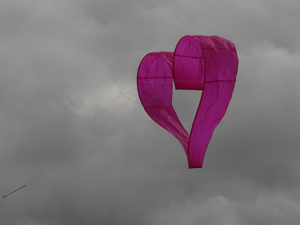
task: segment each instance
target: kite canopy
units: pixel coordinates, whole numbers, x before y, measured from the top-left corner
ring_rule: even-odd
[[[218,36],[202,36],[184,36],[178,43],[174,53],[168,52],[164,52],[150,53],[144,57],[140,64],[138,71],[137,82],[140,99],[147,113],[154,121],[174,135],[182,145],[188,157],[189,168],[201,168],[206,150],[214,130],[224,116],[232,96],[238,69],[238,58],[234,44],[230,41]],[[203,90],[200,102],[191,131],[190,136],[182,125],[172,105],[172,92],[173,78],[174,80],[176,89],[195,90]]]
[[[150,53],[145,56],[140,64],[138,72],[138,78],[137,82],[140,100],[145,110],[152,119],[161,126],[167,130],[177,138],[187,153],[188,147],[189,135],[181,123],[172,105],[173,74],[173,52],[159,52],[157,53]]]

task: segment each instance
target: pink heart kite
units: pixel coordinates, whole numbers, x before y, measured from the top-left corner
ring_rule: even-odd
[[[225,114],[231,98],[235,84],[238,67],[238,58],[234,44],[230,41],[221,37],[215,36],[202,36],[184,36],[178,43],[174,53],[170,52],[162,52],[150,53],[145,56],[141,62],[138,70],[137,81],[139,96],[142,104],[145,110],[154,121],[174,135],[182,145],[187,155],[189,168],[202,168],[204,156],[208,145],[214,130]],[[172,105],[172,99],[173,79],[175,84],[175,89],[196,90],[203,90],[200,102],[193,124],[190,135],[185,129],[181,123]]]

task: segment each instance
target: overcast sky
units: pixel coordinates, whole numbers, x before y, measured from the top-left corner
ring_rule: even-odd
[[[174,225],[254,225],[297,225],[300,220],[300,137],[300,103],[299,75],[300,69],[300,0],[294,0],[181,0],[42,0],[1,0],[0,5],[0,111],[0,225],[47,225],[83,224]],[[151,120],[140,104],[136,90],[136,74],[140,61],[148,52],[173,51],[177,43],[183,35],[219,35],[235,43],[240,62],[235,89],[227,113],[215,131],[208,147],[202,169],[189,170],[183,148],[175,138]],[[183,124],[189,130],[201,96],[201,91],[174,91],[173,103]],[[6,198],[1,197],[26,184],[24,188]]]

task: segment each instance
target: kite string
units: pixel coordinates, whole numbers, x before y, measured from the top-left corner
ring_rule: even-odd
[[[68,152],[77,148],[77,146],[81,143],[92,133],[96,130],[103,124],[119,111],[130,101],[136,102],[132,100],[137,94],[136,94],[130,98],[129,98],[121,93],[123,92],[128,84],[128,81],[127,83],[118,96],[103,110],[88,124],[86,129],[90,127],[97,118],[113,104],[120,95],[121,95],[127,98],[128,100],[120,107],[107,118],[91,131],[87,133],[87,135],[81,139],[76,143],[74,147],[67,151]],[[51,166],[48,167],[38,174],[32,179],[26,183],[26,184],[12,192],[5,196],[3,197],[6,197],[25,187],[44,174]],[[135,112],[142,106],[140,104],[139,107],[133,111],[120,121],[112,127],[112,128],[127,118]],[[157,85],[158,84],[154,85],[151,81],[151,85],[147,85],[143,88],[139,90],[142,91],[146,89],[150,86],[152,87]],[[159,93],[165,89],[165,87],[163,87],[163,89],[155,94],[152,98],[148,99],[147,102],[151,100],[156,97]],[[124,169],[129,167],[138,161],[140,160],[138,159],[123,168]],[[58,160],[59,162],[62,158],[62,154]],[[155,83],[162,84],[162,82],[153,82]],[[146,154],[147,156],[150,152]],[[95,138],[93,141],[96,140]]]
[[[121,95],[126,88],[129,83],[130,79],[132,79],[132,77],[137,73],[133,73],[129,78],[126,83],[124,87],[121,91],[121,93],[120,91]]]
[[[123,94],[120,95],[130,100],[139,105],[140,105],[140,103],[136,101],[135,101]],[[136,93],[135,97],[137,95]]]
[[[108,117],[98,125],[92,130],[85,135],[87,136],[84,137],[75,144],[75,146],[66,152],[61,153],[61,156],[59,157],[57,161],[61,161],[63,158],[62,154],[66,154],[66,153],[71,151],[77,148],[82,142],[88,138],[88,134],[89,135],[95,131],[102,125],[112,117],[126,105],[127,105],[127,103],[133,99],[137,94],[135,94],[130,98],[120,107],[115,111]],[[24,185],[28,185],[41,176],[48,170],[52,167],[54,166],[52,165],[45,169]],[[112,127],[111,126],[110,130],[123,121],[139,109],[141,108],[141,104],[139,104],[139,107],[133,111],[124,118],[118,122]],[[164,87],[163,89],[157,92],[154,96],[147,100],[147,102],[152,100],[158,96],[163,90],[164,92]],[[99,138],[95,138],[89,143],[92,143]],[[143,90],[150,87],[149,86],[150,85],[146,85],[148,86],[142,89]]]
[[[121,91],[118,96],[114,99],[99,113],[90,121],[84,130],[85,130],[83,133],[87,132],[88,128],[107,110],[120,96],[121,95],[127,98],[126,96],[122,95],[122,93],[126,88],[131,78],[133,77],[134,73],[129,77],[129,78]],[[112,116],[110,116],[98,126],[96,128],[89,132],[81,139],[75,144],[75,146],[66,152],[60,154],[59,161],[62,156],[62,154],[64,154],[74,149],[82,142],[86,139],[88,135],[94,131],[102,124],[110,118]],[[40,173],[35,176],[35,177],[25,184],[26,185],[27,185],[43,174],[49,169],[47,168],[51,168],[51,166],[49,166]],[[134,96],[128,100],[121,108],[129,102]],[[120,109],[120,108],[116,110],[119,111]],[[114,112],[113,114],[115,114]]]
[[[134,74],[128,79],[128,80],[124,87],[121,91],[119,95],[114,99],[98,114],[91,120],[88,124],[84,130],[86,130],[82,133],[85,133],[88,129],[99,117],[101,115],[116,101],[128,85],[129,81],[132,77]],[[16,192],[25,187],[35,180],[36,179],[44,174],[51,166],[48,166],[34,177],[26,183],[26,184],[12,192],[8,194],[3,196],[3,198],[4,198]],[[113,116],[111,114],[110,116],[93,130],[87,134],[86,134],[84,138],[80,139],[75,145],[74,147],[67,151],[68,152],[75,149],[81,142],[86,139],[88,135],[94,131],[102,124],[109,119],[109,118]],[[61,152],[59,160],[61,160],[62,156],[62,154],[65,154],[66,152],[62,153]],[[121,106],[121,108],[128,103],[131,99],[129,99],[125,104]],[[119,108],[117,111],[118,111],[121,109]],[[134,95],[132,98],[135,97]],[[115,114],[116,112],[112,113]]]
[[[75,149],[83,142],[87,139],[89,135],[95,131],[102,125],[107,121],[114,115],[124,107],[130,100],[136,96],[135,94],[131,99],[129,99],[120,107],[115,111],[108,117],[93,129],[90,131],[82,138],[71,148],[67,151],[62,152],[59,157],[57,161],[55,162],[59,162],[63,159],[63,154],[65,154]],[[50,166],[46,168],[32,179],[27,183],[25,184],[28,185],[36,179],[41,176],[48,170],[52,167],[54,166],[52,165],[50,165]]]
[[[133,98],[138,94],[136,94],[133,96],[124,104],[114,112],[107,118],[101,123],[97,126],[91,131],[87,134],[90,134],[96,130],[103,124],[108,120],[115,114],[119,111]],[[135,109],[135,110],[128,114],[123,118],[111,127],[109,130],[111,130],[115,127],[120,123],[126,119],[131,115],[141,108],[142,105],[140,104],[138,108]],[[147,102],[152,100],[157,97],[160,93],[164,91],[164,89],[163,89],[158,92],[152,97],[145,102]],[[94,139],[89,142],[89,144],[91,144],[96,140],[98,140],[98,137],[95,137]],[[27,185],[35,180],[38,176],[37,176],[29,182],[28,181]],[[78,145],[73,148],[68,151],[70,151],[75,149]],[[59,158],[59,161],[63,159],[61,158],[63,157]],[[82,150],[85,148],[83,147],[81,150]],[[87,135],[86,137],[83,139],[86,139]],[[79,142],[83,142],[83,140]],[[41,176],[42,174],[38,175]],[[84,146],[87,147],[87,145]]]
[[[133,161],[126,165],[116,169],[103,170],[98,172],[84,174],[58,178],[54,179],[55,180],[61,180],[83,177],[97,175],[104,173],[107,174],[107,173],[119,171],[124,170],[131,169],[130,167],[145,157],[159,149],[159,147],[163,146],[164,145],[172,138],[174,137],[170,136],[162,142],[153,148],[152,148],[140,157],[139,157]],[[115,126],[119,123],[123,121],[132,114],[140,108],[137,108],[132,112],[116,124],[115,125]],[[160,169],[170,168],[174,168],[187,169],[186,167],[154,167]],[[40,183],[44,181],[39,181],[37,182],[33,182],[36,183]],[[137,144],[134,148],[136,149],[138,145]],[[96,140],[97,139],[93,139],[92,142]],[[167,132],[168,135],[171,135],[169,134],[171,133]]]
[[[100,173],[105,173],[123,170],[130,169],[131,166],[139,161],[143,158],[157,150],[160,147],[167,143],[165,140],[164,142],[159,144],[155,147],[148,151],[140,157],[139,157],[135,160],[127,165],[123,167],[115,169],[102,171],[99,172],[86,174],[73,176],[58,178],[56,179],[63,179],[76,178],[86,176],[97,175]],[[141,105],[138,105],[140,106],[127,115],[118,122],[112,127],[111,126],[110,130],[126,119],[131,115],[141,108]],[[153,99],[160,94],[163,90],[162,90],[158,92],[151,98],[147,100],[149,101]],[[99,138],[94,138],[89,144],[93,142]],[[159,168],[174,168],[172,167],[156,167]],[[32,182],[35,180],[31,180],[31,181],[27,183],[27,185]],[[101,124],[92,131],[92,132],[98,128]],[[179,167],[177,168],[182,168],[186,169],[186,167]],[[166,140],[168,140],[173,137],[171,136]],[[37,182],[33,182],[36,183],[40,183],[41,181]],[[25,186],[24,184],[24,186],[18,189],[19,190]],[[137,148],[138,145],[134,147],[135,148]],[[122,108],[124,105],[120,107]],[[170,135],[169,131],[168,134]],[[120,109],[121,108],[117,109],[120,110]],[[62,159],[61,157],[60,160]],[[15,192],[18,190],[14,191]]]
[[[107,131],[109,131],[113,129],[122,122],[124,121],[130,116],[134,113],[141,108],[142,105],[140,104],[137,108],[128,114],[116,123],[106,131],[108,133]],[[124,106],[131,100],[130,98],[126,103],[126,104],[122,105],[119,109],[112,114],[104,121],[96,127],[89,133],[91,133],[98,129],[101,125],[113,116],[113,114],[115,114]],[[164,90],[162,90],[158,92],[157,91],[156,95],[149,99],[148,100],[147,102],[152,100],[162,92]],[[90,141],[89,144],[93,143],[96,140],[98,140],[98,137],[96,137]],[[132,98],[136,96],[136,95],[132,97]],[[88,145],[84,146],[87,147],[87,146]],[[85,148],[81,149],[82,150]]]

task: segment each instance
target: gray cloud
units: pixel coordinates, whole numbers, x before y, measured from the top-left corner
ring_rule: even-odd
[[[299,194],[299,105],[299,29],[298,1],[245,1],[228,0],[215,2],[211,1],[104,1],[87,0],[39,2],[40,1],[12,1],[0,3],[0,49],[0,118],[1,122],[0,135],[0,192],[5,195],[32,180],[27,187],[4,199],[0,203],[0,224],[191,224],[298,224],[300,203]],[[173,51],[178,40],[186,34],[220,35],[233,41],[237,47],[240,63],[235,91],[226,115],[215,131],[208,148],[202,169],[188,170],[184,151],[178,141],[153,122],[137,103],[135,76],[140,60],[150,51]],[[183,124],[189,129],[201,97],[201,92],[174,91],[174,105]],[[122,90],[127,93],[118,97]]]

